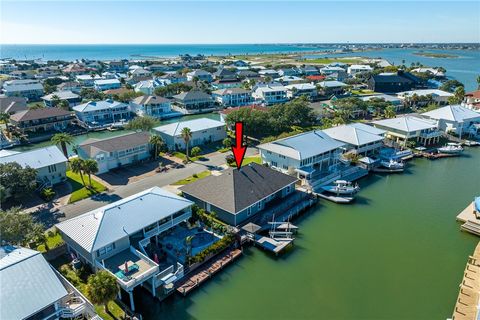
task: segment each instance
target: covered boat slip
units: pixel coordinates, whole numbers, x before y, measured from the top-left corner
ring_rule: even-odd
[[[258,235],[255,235],[255,243],[259,245],[263,248],[276,254],[278,254],[284,250],[288,245],[292,244],[294,240],[293,238],[275,239],[270,237]]]

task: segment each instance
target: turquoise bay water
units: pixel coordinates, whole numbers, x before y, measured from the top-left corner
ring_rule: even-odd
[[[139,296],[136,302],[145,319],[179,320],[186,319],[359,319],[444,319],[451,316],[466,262],[478,241],[478,237],[460,231],[455,218],[480,191],[480,148],[468,149],[466,156],[434,161],[423,159],[411,161],[406,173],[399,175],[374,175],[360,181],[361,189],[356,202],[351,205],[338,205],[323,201],[294,223],[301,228],[292,251],[278,258],[254,248],[247,249],[243,257],[187,297],[174,296],[161,303],[152,300],[147,294]]]

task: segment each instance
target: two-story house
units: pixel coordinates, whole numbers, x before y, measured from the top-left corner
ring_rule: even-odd
[[[212,111],[216,109],[213,99],[211,95],[205,92],[198,90],[192,90],[188,92],[183,92],[177,95],[174,95],[173,97],[175,104],[176,109],[181,112],[185,114],[189,114],[205,112]]]
[[[256,101],[269,105],[277,103],[282,103],[288,101],[287,95],[287,91],[283,85],[276,83],[259,83],[254,89],[252,96]]]
[[[215,101],[223,106],[230,107],[234,107],[243,106],[251,104],[253,100],[250,91],[242,88],[230,88],[228,89],[222,89],[213,91],[212,94]]]
[[[5,96],[10,97],[23,97],[33,101],[39,100],[44,94],[44,89],[42,84],[37,80],[10,80],[3,83],[3,89]]]
[[[63,109],[51,107],[53,108],[30,109],[13,114],[10,118],[10,123],[23,133],[36,132],[62,131],[72,124],[74,117],[72,112]]]
[[[163,97],[152,95],[145,95],[136,98],[130,101],[130,109],[135,112],[137,116],[149,116],[154,118],[163,119],[170,118],[183,115],[178,112],[172,111],[171,106],[171,101]]]
[[[109,99],[101,101],[92,101],[72,107],[78,119],[87,125],[87,126],[92,128],[110,125],[116,122],[125,122],[131,119],[132,114],[128,105],[124,103]]]

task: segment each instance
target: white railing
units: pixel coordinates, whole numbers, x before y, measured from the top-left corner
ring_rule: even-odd
[[[181,264],[177,262],[177,271],[175,272],[175,276],[177,276],[177,279],[181,279],[184,275],[184,266]]]
[[[181,222],[191,217],[191,212],[189,211],[180,216],[170,220],[148,231],[143,234],[147,238],[157,235],[175,226]]]
[[[425,138],[431,138],[438,137],[442,135],[442,132],[438,131],[432,131],[434,132],[430,132],[422,133],[421,132],[420,137]]]
[[[174,266],[172,265],[162,271],[156,275],[157,280],[159,281],[168,275],[174,273]]]
[[[174,226],[180,223],[181,222],[186,220],[190,218],[191,216],[191,212],[187,212],[181,215],[182,216],[177,217],[174,219],[173,220],[173,226]]]

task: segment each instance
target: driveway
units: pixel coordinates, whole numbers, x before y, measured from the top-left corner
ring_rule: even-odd
[[[53,222],[53,224],[72,218],[110,203],[114,202],[142,191],[156,186],[163,187],[173,183],[179,180],[184,179],[194,174],[207,170],[222,170],[225,163],[225,156],[230,153],[222,153],[216,152],[205,156],[209,159],[205,161],[198,161],[190,163],[183,168],[175,169],[171,169],[166,172],[158,173],[148,176],[143,179],[117,187],[116,189],[107,193],[103,193],[77,202],[60,207],[57,211],[55,207],[50,213],[51,218],[44,214],[45,218],[39,217],[49,228]],[[248,148],[245,156],[253,156],[259,152],[256,148]]]

